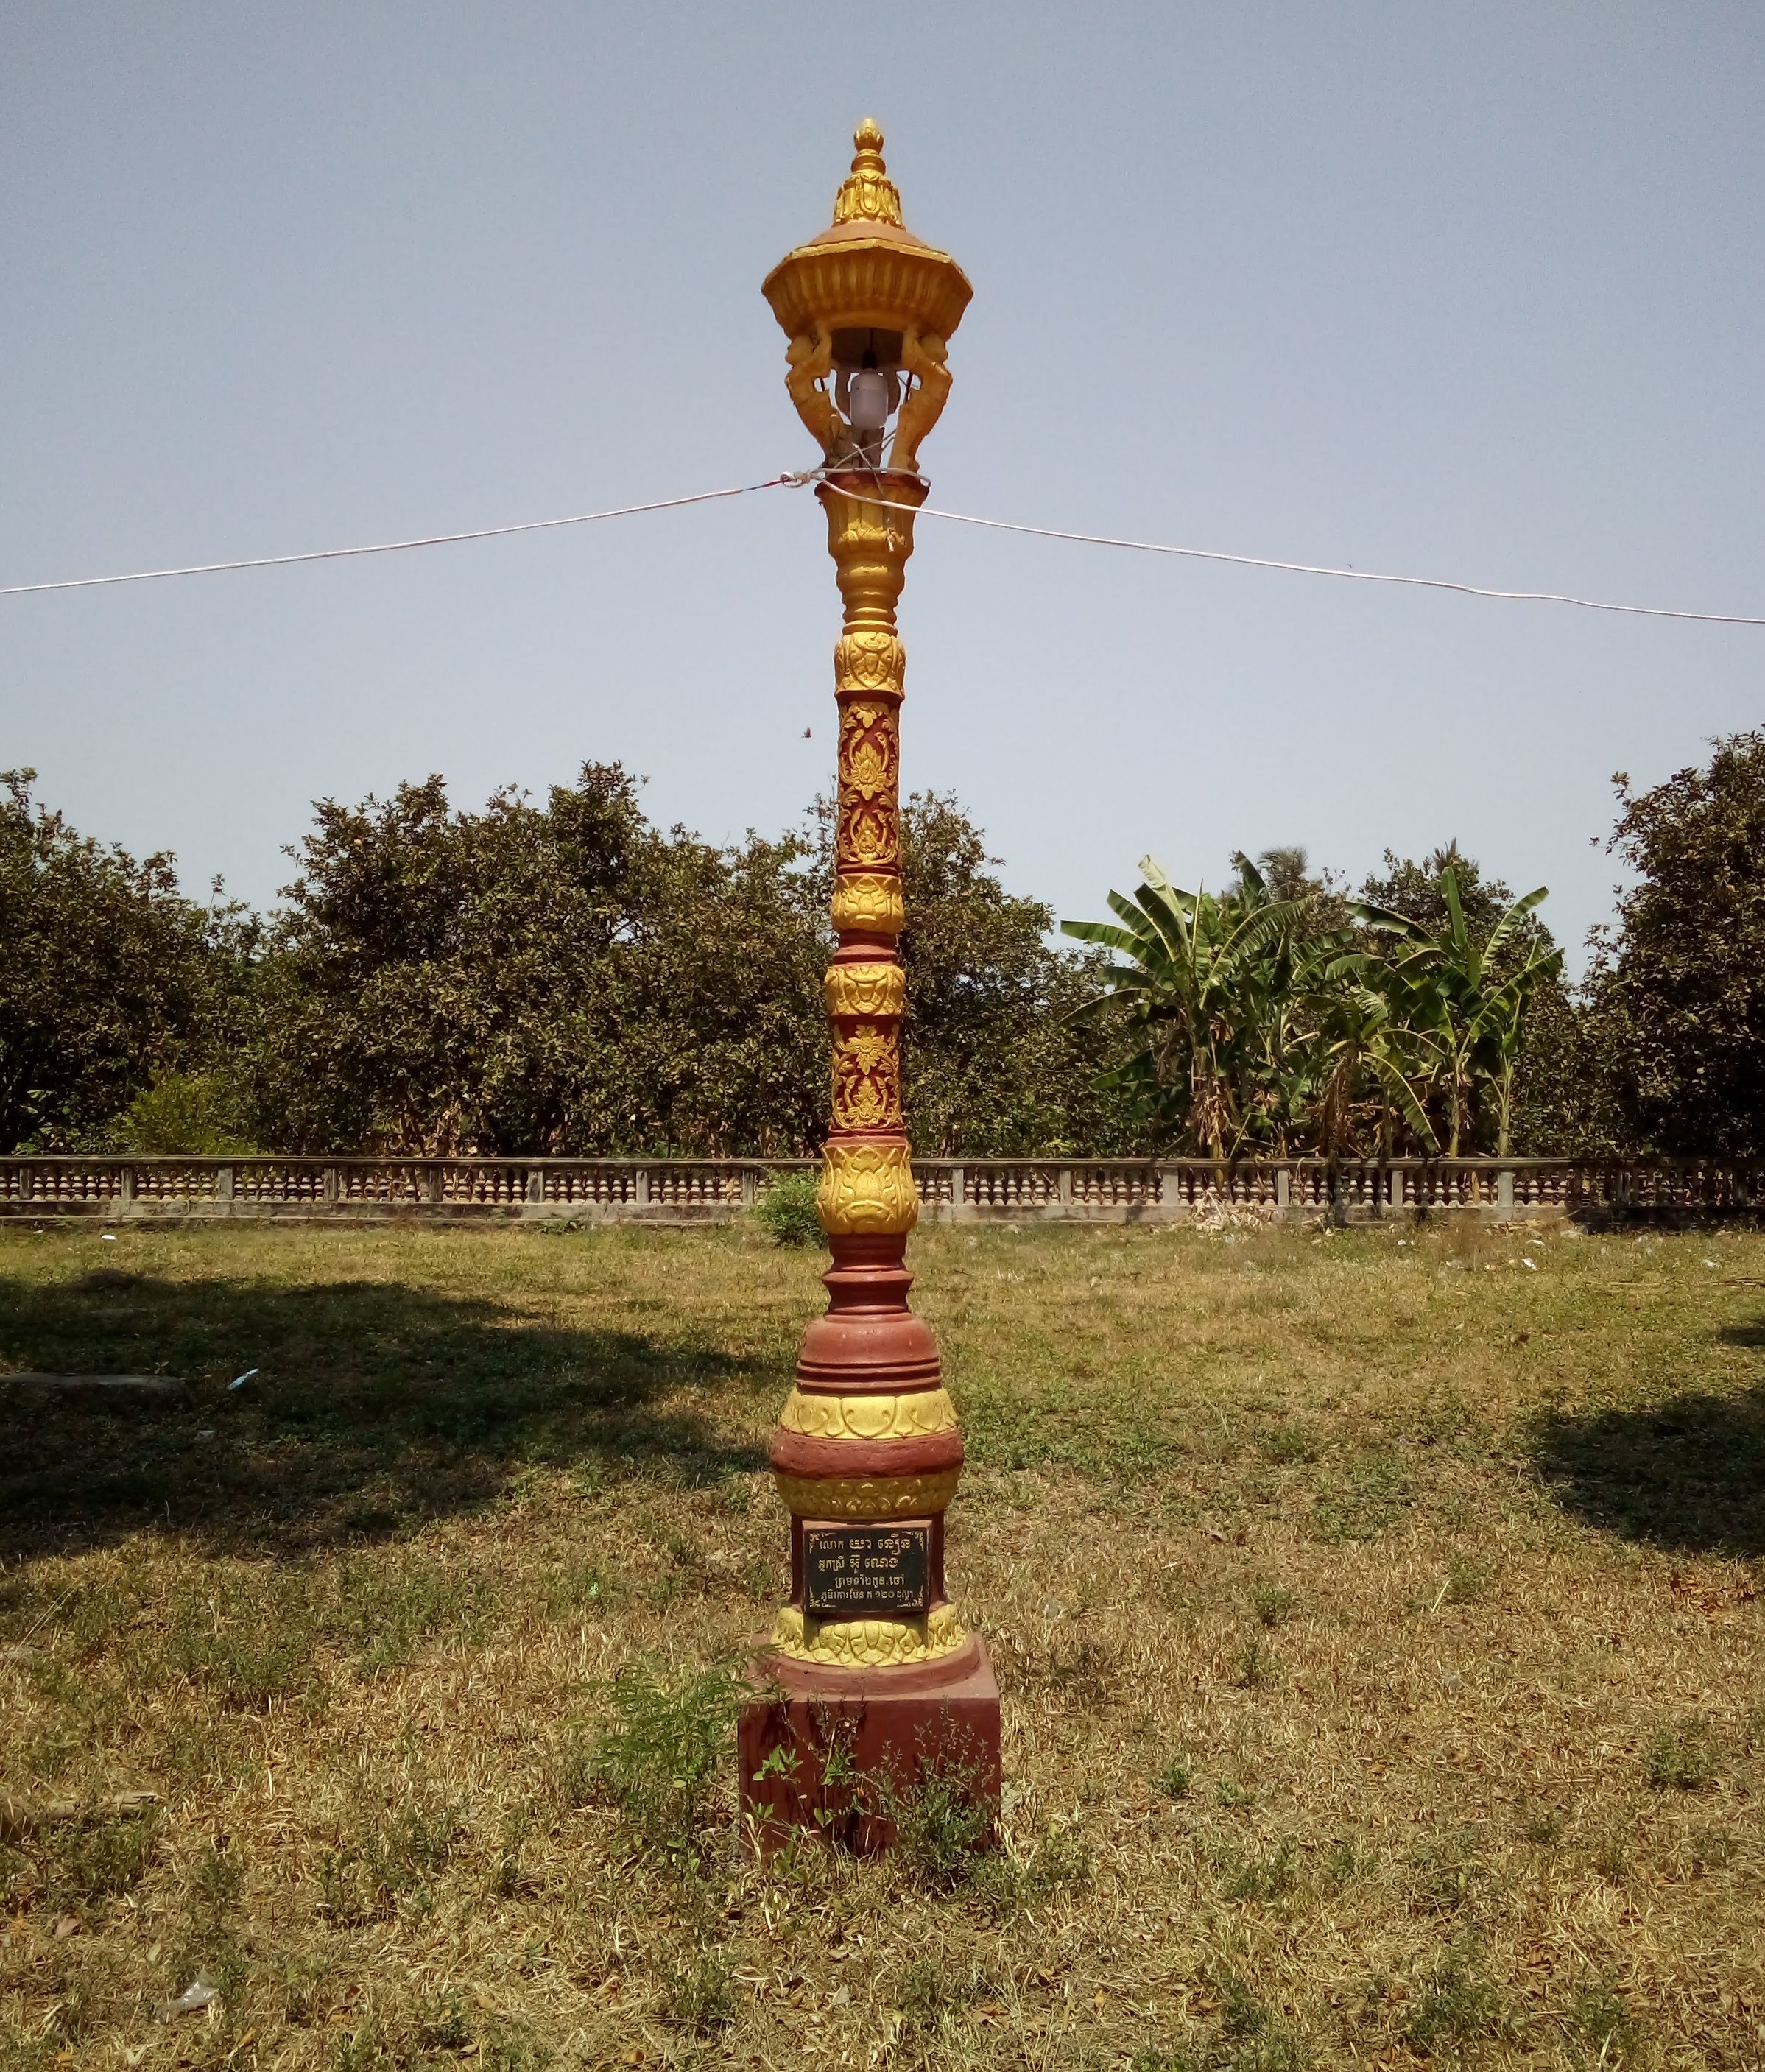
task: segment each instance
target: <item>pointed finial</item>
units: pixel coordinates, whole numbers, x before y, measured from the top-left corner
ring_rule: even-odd
[[[882,154],[883,134],[874,118],[866,117],[854,132],[855,150],[850,174],[837,196],[833,216],[835,225],[856,220],[873,220],[901,225],[902,219],[899,191],[887,178]]]

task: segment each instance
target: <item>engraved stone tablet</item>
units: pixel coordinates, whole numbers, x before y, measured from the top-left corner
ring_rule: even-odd
[[[927,1610],[931,1526],[924,1523],[861,1525],[805,1523],[804,1529],[804,1608],[808,1617],[821,1619],[858,1618],[882,1614],[920,1614]]]

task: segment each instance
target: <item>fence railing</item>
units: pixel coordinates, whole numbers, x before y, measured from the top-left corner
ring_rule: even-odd
[[[953,1222],[1371,1219],[1453,1215],[1500,1221],[1595,1216],[1748,1212],[1765,1204],[1765,1163],[1533,1158],[1372,1161],[1002,1158],[914,1161],[924,1219]],[[758,1160],[113,1156],[43,1155],[0,1157],[0,1218],[104,1220],[558,1220],[681,1223],[727,1219],[750,1209],[780,1174],[815,1171],[817,1161]]]

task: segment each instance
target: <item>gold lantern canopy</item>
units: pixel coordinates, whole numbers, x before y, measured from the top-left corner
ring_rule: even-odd
[[[762,290],[789,339],[788,386],[792,401],[833,467],[884,466],[883,441],[866,439],[847,403],[854,376],[877,373],[892,392],[895,428],[885,462],[892,472],[917,473],[919,446],[941,413],[951,384],[945,364],[947,345],[973,294],[971,285],[954,259],[915,236],[903,223],[899,195],[882,158],[882,134],[868,118],[854,133],[857,154],[836,199],[832,226],[785,256],[765,279]]]

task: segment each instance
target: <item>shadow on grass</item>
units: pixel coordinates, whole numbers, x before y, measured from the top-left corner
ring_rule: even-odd
[[[344,1540],[396,1536],[428,1519],[492,1501],[525,1468],[545,1463],[575,1468],[590,1482],[627,1475],[682,1486],[764,1466],[764,1445],[737,1438],[751,1388],[779,1379],[768,1363],[633,1334],[537,1325],[506,1305],[396,1283],[297,1285],[217,1278],[184,1283],[102,1272],[72,1284],[0,1280],[0,1367],[55,1372],[162,1372],[194,1378],[187,1408],[0,1396],[0,1558],[19,1558],[150,1529],[196,1539],[211,1550],[295,1553]],[[233,1392],[223,1378],[255,1366],[261,1374]]]
[[[1746,1558],[1765,1555],[1765,1388],[1730,1393],[1691,1389],[1648,1406],[1553,1415],[1540,1421],[1533,1433],[1534,1461],[1564,1509],[1590,1525],[1665,1548]],[[1765,1349],[1765,1322],[1730,1328],[1718,1334],[1728,1345]]]

